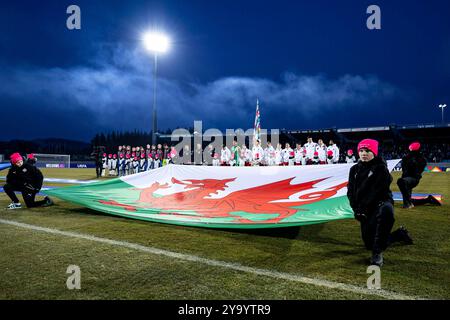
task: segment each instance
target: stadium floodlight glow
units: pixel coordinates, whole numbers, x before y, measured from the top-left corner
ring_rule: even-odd
[[[161,33],[153,32],[149,32],[144,34],[143,39],[144,44],[147,50],[151,52],[159,53],[163,53],[167,51],[169,48],[169,38],[163,34]]]
[[[168,37],[161,33],[152,31],[144,34],[142,39],[145,47],[148,51],[154,53],[154,72],[153,97],[152,123],[152,144],[156,144],[157,128],[157,121],[156,98],[156,90],[157,68],[157,60],[158,54],[164,53],[168,51],[170,42]]]

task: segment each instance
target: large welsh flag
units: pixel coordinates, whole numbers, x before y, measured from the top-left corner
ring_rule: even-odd
[[[354,218],[346,195],[348,176],[352,164],[336,164],[330,165],[272,167],[221,167],[170,165],[146,172],[102,182],[61,188],[45,191],[45,193],[92,209],[119,216],[156,222],[192,226],[219,228],[268,228],[297,226],[321,223],[341,219]],[[400,160],[392,160],[387,163],[390,171]]]

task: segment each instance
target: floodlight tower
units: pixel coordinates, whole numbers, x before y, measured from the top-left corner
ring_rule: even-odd
[[[152,144],[156,144],[157,122],[156,94],[157,74],[157,62],[158,54],[164,53],[168,50],[169,46],[169,38],[163,34],[155,32],[149,32],[143,35],[143,40],[145,48],[150,52],[154,54],[154,66],[153,89],[153,99],[152,122]]]
[[[444,104],[440,104],[439,107],[440,108],[442,109],[442,123],[444,123],[444,108],[448,105]]]

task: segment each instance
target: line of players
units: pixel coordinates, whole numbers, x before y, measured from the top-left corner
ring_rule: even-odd
[[[123,176],[151,170],[173,162],[173,159],[177,154],[174,147],[169,148],[165,143],[164,148],[161,144],[151,146],[148,144],[145,149],[142,147],[118,146],[118,153],[110,154],[103,153],[102,162],[102,176]]]
[[[235,140],[230,150],[225,144],[218,154],[210,144],[208,151],[213,162],[208,163],[202,159],[203,151],[200,144],[194,152],[190,152],[188,146],[182,151],[185,153],[190,153],[189,160],[183,163],[182,160],[187,158],[178,157],[178,153],[173,146],[169,148],[167,144],[154,146],[147,145],[146,149],[142,147],[119,146],[117,153],[111,154],[103,153],[102,162],[102,176],[123,176],[155,169],[170,163],[192,164],[192,154],[197,153],[201,160],[197,164],[219,166],[288,166],[330,164],[334,164],[338,163],[339,157],[339,148],[331,139],[328,146],[324,144],[321,138],[316,144],[311,137],[307,141],[303,146],[298,142],[293,150],[289,143],[285,143],[284,149],[280,143],[274,148],[269,141],[266,148],[262,148],[259,141],[255,141],[254,145],[251,150],[244,145],[239,146]],[[346,156],[346,163],[355,163],[356,159],[352,150],[348,150]]]
[[[259,141],[256,141],[252,149],[248,149],[245,144],[240,147],[234,140],[231,150],[224,144],[219,155],[215,153],[213,159],[213,165],[220,166],[292,166],[307,165],[330,164],[336,164],[339,160],[339,148],[331,139],[328,146],[324,144],[322,139],[318,139],[318,143],[313,142],[313,138],[308,138],[307,142],[303,146],[298,142],[293,150],[289,143],[285,143],[284,149],[280,143],[274,148],[269,141],[267,147],[263,149],[260,145]],[[353,150],[348,150],[346,156],[346,163],[355,163],[356,159],[353,154]]]

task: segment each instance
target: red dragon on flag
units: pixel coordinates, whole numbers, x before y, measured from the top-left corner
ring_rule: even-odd
[[[298,184],[291,184],[294,177],[276,182],[255,187],[232,192],[222,198],[211,198],[210,196],[226,189],[228,183],[232,182],[237,178],[221,179],[205,179],[201,180],[191,179],[181,181],[175,178],[171,179],[172,184],[184,186],[184,190],[164,196],[154,194],[159,190],[172,187],[168,183],[162,184],[155,182],[149,188],[137,189],[141,192],[135,204],[125,204],[112,200],[99,200],[103,205],[118,206],[130,211],[135,211],[139,208],[156,208],[162,211],[161,215],[166,214],[188,216],[177,212],[169,213],[164,211],[195,211],[191,218],[202,217],[235,217],[237,223],[252,223],[256,222],[232,214],[232,212],[246,212],[254,214],[279,214],[274,218],[265,219],[263,223],[277,223],[294,214],[300,209],[294,207],[308,204],[326,199],[335,195],[338,191],[346,186],[347,182],[341,183],[335,186],[320,191],[314,190],[314,185],[327,179],[323,178]],[[296,201],[284,202],[274,202],[278,200],[285,200],[294,194],[308,190],[312,192],[301,195]]]

